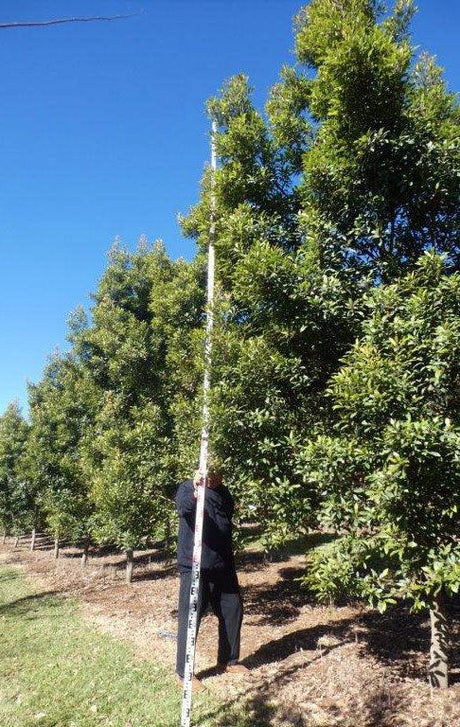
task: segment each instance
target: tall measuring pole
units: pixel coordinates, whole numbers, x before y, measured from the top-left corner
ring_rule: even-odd
[[[203,408],[202,417],[203,421],[200,448],[199,469],[204,487],[199,485],[197,494],[192,572],[186,648],[181,719],[181,727],[190,727],[192,703],[192,694],[197,628],[202,546],[202,537],[208,466],[209,424],[210,426],[209,407],[210,379],[211,373],[214,286],[215,258],[214,242],[215,238],[215,210],[216,204],[214,190],[214,179],[217,163],[215,140],[217,125],[213,121],[212,128],[211,151],[211,168],[212,172],[211,187],[210,218],[207,275],[207,307],[204,357],[205,361],[203,389]]]

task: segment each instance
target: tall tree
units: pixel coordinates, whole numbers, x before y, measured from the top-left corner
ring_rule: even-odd
[[[323,434],[304,448],[302,465],[306,483],[310,482],[323,492],[321,515],[323,523],[335,528],[342,536],[335,548],[314,559],[308,581],[324,597],[346,588],[365,596],[382,611],[398,599],[407,599],[415,609],[429,608],[432,616],[432,648],[429,679],[433,685],[447,686],[448,657],[445,594],[458,593],[460,586],[459,500],[460,472],[459,464],[460,426],[458,391],[460,383],[460,274],[445,275],[443,260],[432,253],[425,253],[415,271],[393,284],[382,286],[366,299],[368,317],[363,325],[363,334],[346,357],[342,368],[332,379],[330,390],[338,420],[332,434]]]
[[[459,262],[459,147],[458,140],[459,108],[454,95],[447,92],[440,70],[426,53],[419,55],[410,38],[410,21],[415,11],[413,0],[397,0],[389,17],[376,0],[313,0],[297,16],[296,50],[298,59],[308,73],[293,81],[293,71],[286,71],[287,79],[275,91],[272,102],[274,124],[282,125],[284,117],[282,112],[288,102],[300,122],[307,114],[316,128],[308,153],[303,155],[301,194],[306,233],[326,248],[332,244],[341,251],[342,262],[371,272],[375,280],[388,280],[413,264],[427,247],[447,253],[451,262]]]
[[[56,354],[51,359],[40,382],[29,387],[29,398],[31,426],[26,448],[20,464],[24,476],[32,485],[36,494],[37,511],[48,530],[56,539],[56,556],[60,538],[67,538],[76,543],[84,541],[89,535],[91,509],[86,482],[80,464],[80,445],[83,434],[91,421],[94,394],[71,353],[65,356]]]
[[[220,96],[208,102],[209,114],[218,123],[217,148],[221,163],[214,183],[217,211],[217,272],[220,283],[220,324],[216,328],[213,439],[228,467],[245,509],[261,519],[276,537],[282,537],[309,523],[316,504],[316,492],[301,487],[295,466],[298,443],[309,438],[316,423],[334,419],[325,392],[327,382],[358,333],[362,298],[366,291],[414,266],[421,252],[431,246],[447,255],[449,265],[458,262],[458,108],[433,61],[422,55],[417,61],[408,30],[414,9],[410,0],[397,2],[391,15],[383,14],[378,3],[367,0],[313,0],[297,17],[296,33],[297,69],[284,68],[281,82],[273,88],[267,106],[268,120],[253,108],[247,79],[239,75],[226,84]],[[210,171],[205,172],[202,199],[183,222],[184,230],[205,247],[209,227]]]
[[[317,248],[307,241],[302,230],[297,173],[299,151],[290,149],[287,138],[279,138],[252,106],[247,78],[239,76],[231,80],[208,105],[211,117],[218,122],[217,145],[220,162],[214,185],[217,213],[217,272],[220,288],[217,294],[213,373],[214,377],[212,430],[213,446],[225,463],[233,487],[240,497],[241,512],[264,521],[268,540],[272,543],[291,536],[314,521],[314,497],[306,497],[293,466],[293,454],[299,438],[312,426],[324,404],[322,393],[329,378],[353,337],[353,298],[361,292],[361,284],[347,272],[342,275],[321,260]],[[200,246],[205,246],[209,227],[210,180],[208,171],[204,178],[202,199],[183,222],[185,232],[196,237]],[[300,144],[306,142],[309,126],[304,123]]]
[[[5,534],[12,533],[19,534],[29,527],[33,518],[34,503],[31,490],[27,482],[23,480],[19,467],[19,463],[25,448],[29,431],[29,427],[22,415],[18,403],[12,402],[0,417],[0,524]]]
[[[75,351],[97,391],[98,401],[94,421],[86,432],[82,446],[82,464],[89,482],[94,506],[93,532],[99,542],[109,541],[125,549],[128,555],[147,538],[158,538],[168,532],[170,520],[174,518],[173,492],[181,466],[173,405],[180,409],[181,390],[187,389],[187,330],[202,313],[194,308],[202,298],[190,266],[182,260],[172,264],[159,242],[151,250],[144,240],[133,255],[117,246],[112,250],[108,267],[96,291],[91,323],[75,337]],[[191,381],[193,395],[195,383]]]

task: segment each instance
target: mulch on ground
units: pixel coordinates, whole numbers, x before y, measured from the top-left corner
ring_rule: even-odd
[[[200,629],[196,668],[207,687],[228,703],[243,701],[255,724],[309,727],[460,727],[460,666],[458,653],[454,655],[451,687],[445,691],[431,691],[425,677],[429,644],[429,623],[425,617],[412,615],[402,607],[382,616],[362,605],[320,606],[314,603],[297,579],[304,571],[305,559],[300,554],[269,562],[264,561],[259,551],[245,551],[238,568],[245,607],[242,636],[242,661],[251,669],[247,677],[215,674],[217,623],[212,615],[205,616]],[[174,670],[178,578],[175,567],[156,549],[135,553],[136,566],[133,583],[129,585],[124,582],[124,555],[108,551],[92,552],[85,568],[80,565],[79,551],[73,548],[62,549],[58,561],[54,560],[50,546],[39,543],[39,549],[31,553],[24,543],[16,549],[12,540],[0,547],[2,562],[20,566],[37,579],[44,589],[78,599],[83,605],[85,617],[99,628],[134,643],[139,655],[158,660]],[[458,643],[460,631],[458,618],[455,622],[454,635]]]

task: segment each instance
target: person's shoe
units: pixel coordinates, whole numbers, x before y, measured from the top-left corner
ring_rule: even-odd
[[[192,692],[195,693],[206,690],[206,687],[204,685],[197,677],[193,676],[192,681]],[[183,690],[183,679],[178,675],[176,675],[176,679],[179,687]]]
[[[249,673],[249,669],[241,663],[235,663],[233,664],[218,664],[218,669],[222,672],[233,674],[244,675]]]

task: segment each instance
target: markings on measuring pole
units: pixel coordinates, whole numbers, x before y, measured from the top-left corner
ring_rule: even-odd
[[[190,727],[192,696],[199,598],[204,509],[208,472],[209,412],[209,399],[210,383],[213,316],[215,253],[214,248],[215,226],[215,197],[211,194],[211,212],[208,255],[207,286],[207,303],[205,349],[205,360],[203,390],[203,422],[200,447],[199,471],[201,475],[203,484],[197,487],[197,496],[190,596],[183,689],[181,720],[181,727]],[[211,168],[214,173],[217,166],[215,144],[215,136],[217,132],[217,126],[214,121],[212,127]]]
[[[183,690],[181,723],[181,727],[189,727],[191,715],[192,693],[196,640],[197,621],[199,602],[199,595],[202,541],[202,530],[204,514],[205,486],[198,486],[197,503],[195,522],[195,536],[193,556],[189,611],[187,635]]]
[[[215,196],[211,194],[211,212],[208,253],[206,333],[205,338],[205,360],[203,390],[203,423],[201,436],[199,470],[203,482],[197,488],[197,496],[190,596],[183,689],[181,720],[181,727],[190,727],[192,703],[192,696],[199,598],[204,510],[208,472],[209,414],[209,401],[210,383],[213,317],[214,283],[215,255],[214,247],[215,227]],[[217,132],[217,126],[214,121],[212,127],[211,168],[214,173],[217,166],[215,144],[215,136]]]

